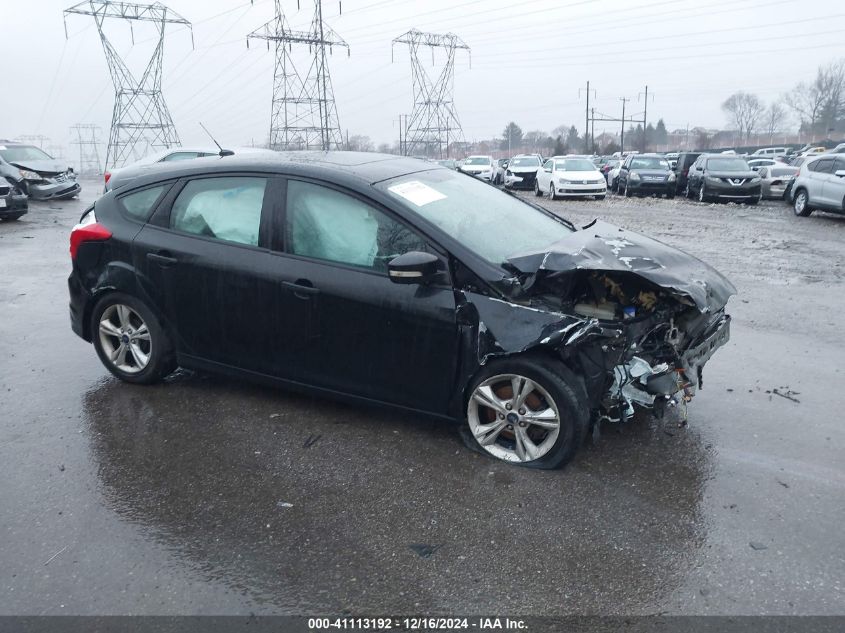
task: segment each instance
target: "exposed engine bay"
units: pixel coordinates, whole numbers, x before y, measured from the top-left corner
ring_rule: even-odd
[[[592,412],[597,421],[620,422],[630,419],[637,407],[650,409],[660,416],[667,407],[680,407],[685,419],[686,404],[703,384],[703,365],[729,338],[730,318],[723,309],[736,288],[716,270],[693,257],[657,241],[602,222],[595,222],[545,251],[508,258],[515,274],[509,281],[507,300],[493,302],[511,306],[508,316],[511,326],[515,320],[513,310],[524,310],[520,320],[535,331],[533,340],[520,340],[519,333],[497,331],[498,314],[488,306],[478,306],[487,346],[480,342],[479,354],[542,347],[554,349],[566,364],[582,377]],[[536,326],[540,325],[541,335],[536,337]]]

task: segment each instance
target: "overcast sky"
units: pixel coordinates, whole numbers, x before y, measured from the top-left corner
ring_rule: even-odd
[[[563,123],[584,127],[584,85],[590,79],[597,111],[618,117],[621,97],[632,98],[628,112],[643,110],[638,97],[647,83],[655,99],[649,101],[649,121],[662,117],[670,130],[687,126],[723,127],[727,124],[719,104],[735,90],[753,91],[768,103],[801,80],[811,80],[817,66],[845,53],[845,3],[840,0],[483,0],[344,0],[340,15],[337,0],[324,0],[324,20],[350,44],[351,57],[337,49],[329,60],[341,127],[353,134],[366,134],[376,143],[398,139],[398,114],[412,111],[411,74],[408,49],[397,45],[391,62],[391,40],[411,28],[458,35],[472,48],[471,57],[458,53],[455,81],[455,102],[467,141],[498,136],[510,119],[525,130],[549,130]],[[166,33],[163,92],[184,145],[208,143],[197,122],[203,121],[225,146],[264,142],[268,136],[274,54],[256,42],[246,48],[246,34],[272,18],[273,0],[165,0],[166,5],[194,23],[194,50],[189,32],[174,26]],[[5,0],[0,23],[0,49],[8,63],[0,107],[0,138],[42,133],[71,154],[69,126],[79,122],[99,124],[105,141],[111,119],[113,89],[92,17],[68,16],[66,40],[61,10],[75,4],[72,0],[32,0],[11,12],[11,0]],[[137,75],[155,36],[151,26],[136,23],[134,48],[127,23],[116,20],[106,24],[107,34]],[[293,28],[307,28],[313,9],[313,0],[281,0]],[[295,59],[307,57],[307,47]]]

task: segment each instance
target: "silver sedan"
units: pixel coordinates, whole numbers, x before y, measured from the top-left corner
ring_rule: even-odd
[[[795,177],[799,170],[795,167],[783,165],[759,167],[757,171],[761,179],[761,193],[763,198],[774,199],[785,199],[788,191]]]

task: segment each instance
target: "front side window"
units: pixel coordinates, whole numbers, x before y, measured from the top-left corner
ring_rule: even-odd
[[[386,272],[388,262],[397,256],[412,251],[426,251],[427,247],[423,239],[404,225],[370,205],[354,197],[321,185],[300,181],[290,180],[287,189],[285,239],[286,249],[291,254]]]
[[[175,230],[216,239],[254,246],[258,245],[261,214],[267,179],[259,177],[220,177],[194,180],[187,183],[174,202],[170,216],[170,227]]]
[[[838,171],[845,170],[845,158],[840,157],[835,160],[833,171],[835,173]]]
[[[162,194],[169,185],[164,184],[158,186],[152,187],[131,193],[127,195],[120,197],[120,203],[127,214],[133,218],[144,222],[148,220],[156,203]]]
[[[820,159],[811,163],[808,168],[811,171],[822,173],[832,173],[833,163],[833,159]]]

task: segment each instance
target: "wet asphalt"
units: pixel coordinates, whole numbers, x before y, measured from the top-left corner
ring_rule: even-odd
[[[689,425],[642,416],[625,427],[608,427],[562,471],[536,472],[496,462],[465,449],[449,425],[403,413],[349,406],[212,376],[183,372],[152,388],[122,384],[107,373],[90,346],[71,333],[67,311],[68,233],[98,186],[87,182],[81,200],[31,204],[29,215],[0,227],[0,614],[339,614],[822,614],[845,614],[845,444],[844,411],[845,218],[829,215],[795,218],[781,202],[751,207],[659,200],[543,202],[580,224],[597,216],[679,246],[724,270],[741,291],[731,302],[732,340],[706,366],[703,389],[689,406]]]

